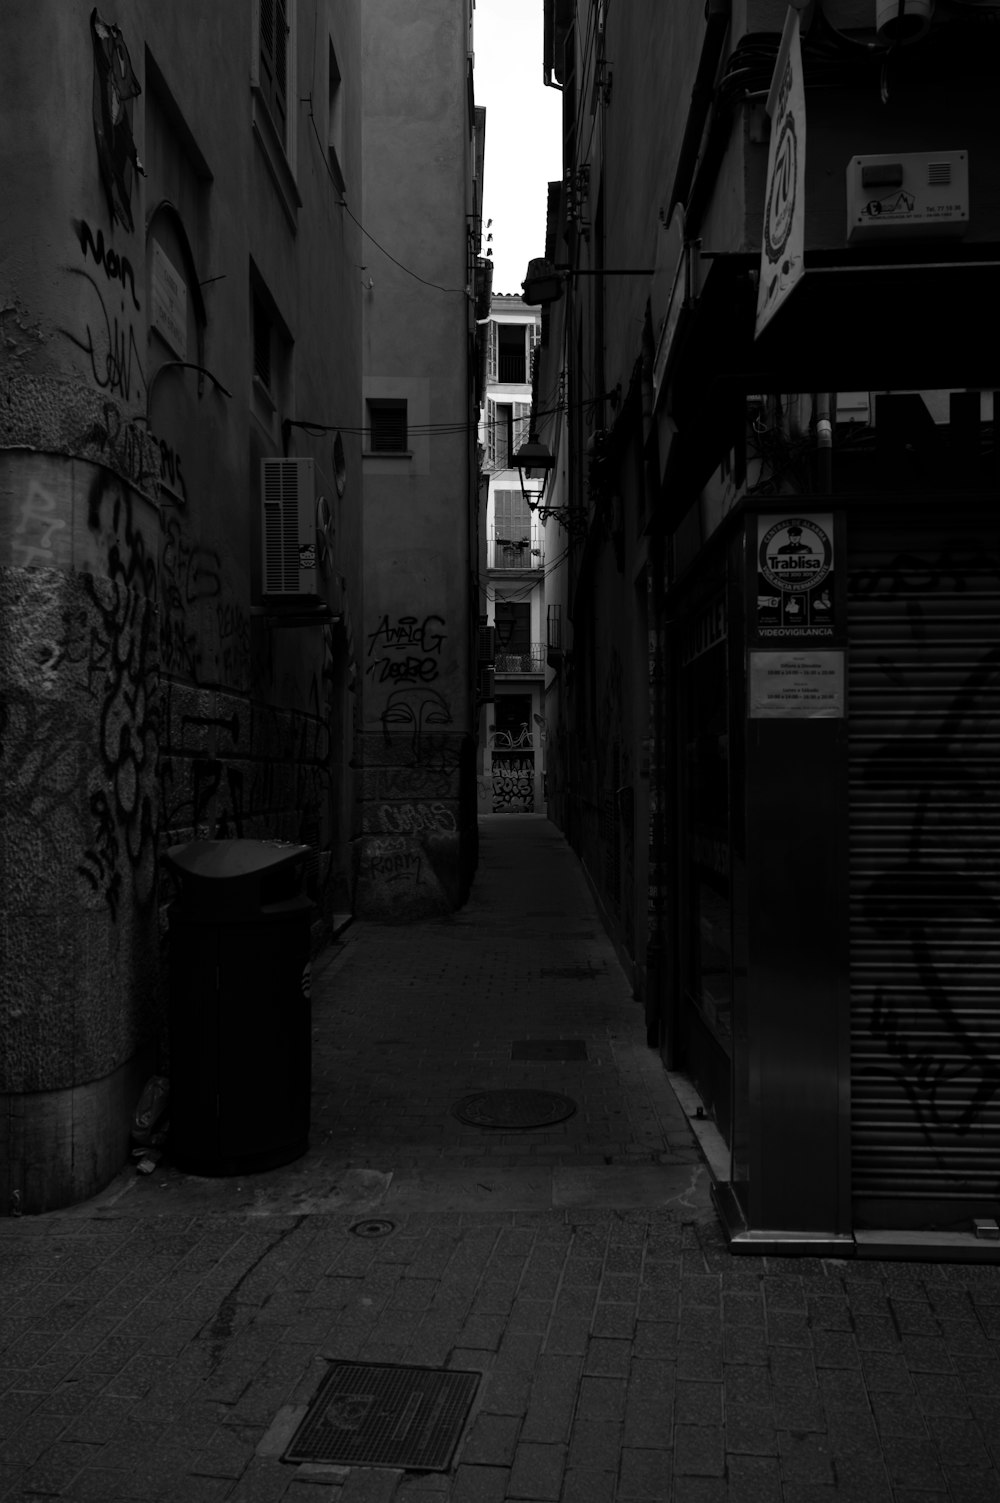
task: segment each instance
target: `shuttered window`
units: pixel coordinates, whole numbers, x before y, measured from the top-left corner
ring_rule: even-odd
[[[494,504],[494,536],[498,539],[506,539],[517,542],[531,537],[531,515],[520,489],[496,489],[493,494]]]
[[[287,139],[287,63],[288,45],[287,0],[259,0],[259,38],[260,86],[273,122],[284,145]]]
[[[368,403],[369,419],[369,449],[371,453],[408,453],[407,402],[403,400],[373,400]]]
[[[262,299],[254,292],[252,306],[252,314],[253,374],[270,393],[272,383],[272,361],[273,327]]]

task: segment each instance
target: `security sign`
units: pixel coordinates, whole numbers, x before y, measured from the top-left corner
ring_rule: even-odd
[[[760,637],[825,637],[833,635],[833,571],[834,559],[832,514],[823,513],[810,516],[758,517],[757,598],[757,632]]]

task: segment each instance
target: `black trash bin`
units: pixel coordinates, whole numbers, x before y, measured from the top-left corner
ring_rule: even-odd
[[[179,889],[169,914],[170,1034],[170,1155],[179,1168],[198,1174],[221,1176],[271,1169],[303,1155],[308,1145],[311,1080],[311,1017],[309,991],[310,923],[314,907],[304,892],[307,846],[267,839],[197,840],[168,849],[167,861]]]

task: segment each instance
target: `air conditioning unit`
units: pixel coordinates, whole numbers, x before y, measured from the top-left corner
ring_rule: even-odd
[[[261,463],[263,592],[265,596],[292,597],[315,596],[319,595],[314,461],[310,458],[264,458]]]

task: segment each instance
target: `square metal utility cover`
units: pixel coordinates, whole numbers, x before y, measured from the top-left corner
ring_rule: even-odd
[[[572,1061],[588,1059],[586,1042],[581,1039],[526,1039],[512,1042],[510,1060]]]
[[[379,1466],[428,1471],[446,1471],[474,1398],[481,1376],[478,1372],[381,1363],[333,1361],[282,1459],[287,1462]]]

